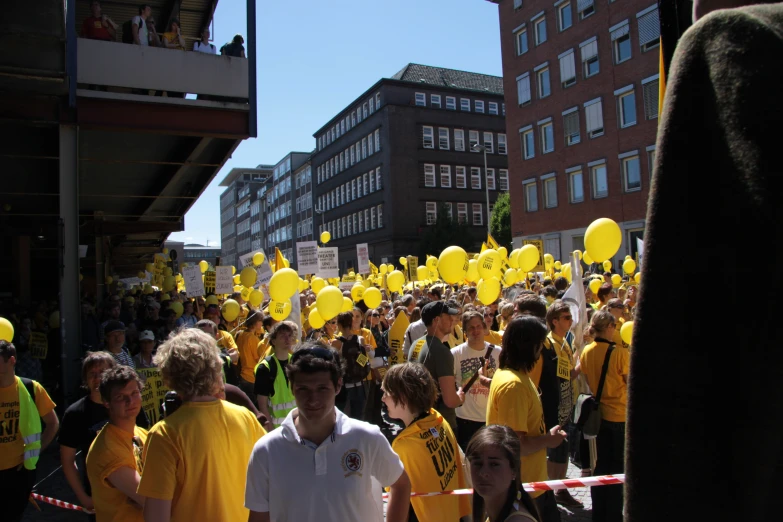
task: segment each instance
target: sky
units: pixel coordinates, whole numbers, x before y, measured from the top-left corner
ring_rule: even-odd
[[[291,151],[312,151],[315,145],[314,132],[382,77],[391,77],[409,62],[501,76],[502,68],[497,5],[484,0],[302,0],[296,2],[261,0],[257,2],[257,60],[258,137],[243,141],[185,216],[185,231],[171,234],[170,240],[214,246],[220,245],[219,198],[224,188],[218,185],[232,168],[276,163]],[[214,42],[218,48],[238,33],[246,35],[246,0],[219,0],[214,19]]]

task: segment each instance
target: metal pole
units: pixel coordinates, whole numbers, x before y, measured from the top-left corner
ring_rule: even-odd
[[[491,235],[490,224],[491,219],[490,204],[488,182],[488,177],[487,158],[486,145],[483,148],[484,161],[485,171],[485,187],[486,193],[487,215],[487,233],[488,237]]]

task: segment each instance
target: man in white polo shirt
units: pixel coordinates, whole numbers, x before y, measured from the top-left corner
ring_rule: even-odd
[[[245,507],[250,510],[249,522],[296,522],[314,520],[331,520],[365,522],[384,522],[380,486],[391,486],[386,519],[390,522],[401,522],[407,519],[410,502],[410,482],[399,458],[376,426],[347,417],[335,407],[335,399],[342,385],[340,358],[336,351],[309,343],[295,351],[286,369],[297,407],[288,414],[280,428],[260,439],[253,449],[248,466],[245,500]]]

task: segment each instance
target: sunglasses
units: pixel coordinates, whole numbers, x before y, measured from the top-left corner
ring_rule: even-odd
[[[370,315],[373,317],[380,317],[380,314],[378,313],[374,313]]]
[[[330,349],[318,347],[312,348],[303,348],[296,351],[293,355],[291,359],[291,364],[293,364],[303,357],[308,355],[319,359],[330,361],[334,361],[334,352]]]
[[[328,321],[328,324],[336,325],[337,323],[337,321],[335,320],[333,321]]]

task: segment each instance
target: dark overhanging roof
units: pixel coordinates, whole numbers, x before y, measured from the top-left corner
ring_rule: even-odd
[[[439,87],[447,87],[480,92],[487,92],[500,95],[504,94],[502,77],[426,65],[410,63],[390,78],[390,79],[421,84],[426,84]]]

